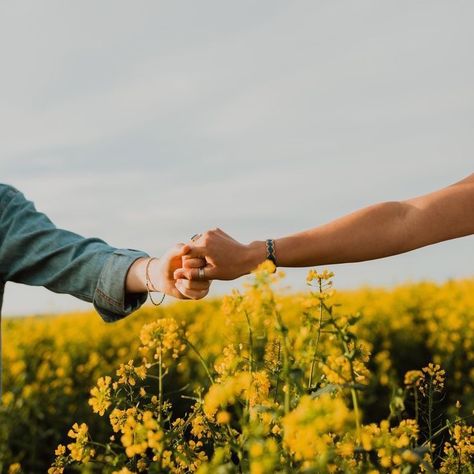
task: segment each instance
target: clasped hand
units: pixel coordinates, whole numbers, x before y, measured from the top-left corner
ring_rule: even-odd
[[[183,294],[197,287],[198,283],[210,285],[211,280],[232,280],[247,274],[264,261],[266,256],[265,243],[256,241],[246,246],[219,229],[214,229],[208,231],[192,240],[182,248],[181,266],[174,271],[175,287]]]
[[[178,244],[169,250],[160,258],[149,262],[149,279],[154,289],[179,299],[201,299],[208,294],[212,279],[231,280],[247,274],[265,260],[265,242],[255,242],[245,245],[237,241],[220,229],[213,229],[198,236],[186,244]],[[145,258],[133,265],[127,278],[127,289],[131,292],[146,291],[146,267],[149,259]],[[133,275],[140,275],[137,281]]]

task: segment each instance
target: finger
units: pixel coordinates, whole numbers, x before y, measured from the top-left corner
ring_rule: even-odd
[[[172,258],[177,257],[181,257],[185,255],[186,251],[186,245],[182,243],[178,243],[167,252],[167,255]]]
[[[174,278],[176,279],[180,279],[184,278],[190,280],[198,280],[204,281],[216,279],[217,273],[215,267],[211,266],[212,265],[207,265],[204,269],[204,278],[200,278],[199,272],[199,268],[182,268],[175,271]]]
[[[198,268],[205,267],[206,265],[206,260],[202,258],[193,258],[185,255],[184,257],[183,255],[183,268]]]
[[[191,290],[204,290],[209,289],[210,285],[210,282],[208,281],[191,280],[185,279],[180,279],[176,281],[177,285],[179,283],[180,287],[185,288]]]
[[[182,248],[183,254],[184,255],[188,254],[188,253],[190,250],[190,245],[188,244],[184,244]]]
[[[185,270],[184,268],[179,268],[174,271],[173,278],[175,280],[186,279]]]
[[[209,289],[199,290],[193,290],[191,289],[185,288],[181,282],[177,282],[176,287],[178,290],[184,297],[192,299],[200,299],[204,297],[208,294]]]
[[[197,246],[193,244],[187,244],[185,247],[187,251],[186,254],[187,256],[195,258],[202,258],[206,257],[206,251],[205,247],[201,246]]]

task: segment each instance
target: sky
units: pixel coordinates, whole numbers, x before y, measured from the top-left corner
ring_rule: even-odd
[[[101,237],[113,246],[141,249],[158,256],[174,243],[188,240],[193,234],[218,226],[242,242],[274,238],[319,225],[354,210],[377,202],[405,199],[448,185],[474,172],[474,63],[472,53],[474,3],[468,2],[359,1],[355,2],[311,1],[175,1],[38,1],[0,2],[0,181],[17,187],[57,224],[82,235]],[[333,266],[336,288],[352,288],[367,284],[381,286],[425,279],[438,281],[473,276],[473,236],[397,256],[365,263]],[[8,283],[2,312],[7,315],[53,313],[91,307],[69,296],[53,294],[44,289]],[[305,269],[288,270],[286,283],[296,290],[304,288]],[[223,294],[242,282],[215,282],[211,294]]]

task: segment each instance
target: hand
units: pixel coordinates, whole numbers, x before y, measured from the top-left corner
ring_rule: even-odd
[[[182,266],[182,257],[188,252],[189,248],[183,244],[179,244],[170,249],[159,259],[152,260],[149,266],[149,275],[152,286],[159,291],[179,299],[200,299],[204,297],[208,294],[210,286],[210,281],[176,281],[174,277],[174,272]],[[127,276],[126,285],[127,292],[146,292],[146,266],[149,258],[140,258],[130,268]],[[197,259],[201,266],[206,262],[201,259]]]
[[[151,261],[149,273],[151,281],[155,288],[164,293],[179,299],[200,299],[204,297],[208,294],[210,286],[210,281],[194,281],[178,280],[174,278],[174,272],[181,266],[183,257],[188,250],[184,244],[179,244],[169,250],[158,260]],[[199,259],[202,266],[204,262],[202,259]]]
[[[203,234],[200,238],[186,245],[187,250],[186,259],[183,260],[183,267],[174,272],[174,277],[176,280],[185,279],[192,281],[211,280],[217,279],[222,280],[231,280],[247,274],[256,268],[266,257],[266,248],[264,242],[254,242],[248,245],[241,244],[223,231],[219,229],[214,229]],[[204,271],[204,278],[200,277],[199,272],[201,266]],[[204,258],[206,265],[203,267],[202,262]]]

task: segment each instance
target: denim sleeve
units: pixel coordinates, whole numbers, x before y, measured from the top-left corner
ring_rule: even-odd
[[[105,321],[110,322],[123,318],[140,307],[146,299],[146,294],[125,294],[125,278],[131,264],[137,259],[148,254],[130,249],[117,249],[96,238],[85,238],[71,232],[57,228],[46,215],[36,210],[32,202],[26,200],[22,193],[10,186],[0,184],[0,278],[4,281],[10,281],[37,286],[43,286],[54,292],[70,294],[85,301],[92,302],[99,313]]]

